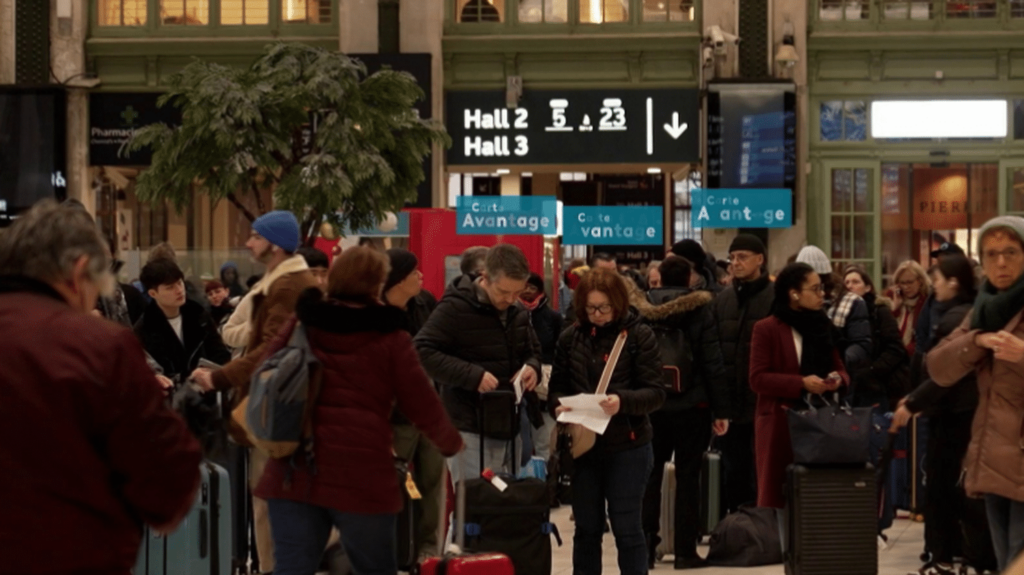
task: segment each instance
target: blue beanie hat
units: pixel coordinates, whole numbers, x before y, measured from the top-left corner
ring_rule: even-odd
[[[279,247],[288,253],[294,253],[300,245],[300,232],[298,222],[294,214],[288,211],[279,210],[270,212],[256,219],[252,225],[253,230],[272,244]]]

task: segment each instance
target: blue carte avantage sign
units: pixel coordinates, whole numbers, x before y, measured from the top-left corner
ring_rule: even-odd
[[[787,228],[792,226],[792,191],[788,189],[698,189],[691,192],[691,223],[694,228]]]
[[[563,245],[661,245],[663,241],[663,208],[659,206],[628,207],[618,206],[563,206]]]
[[[457,211],[457,235],[557,235],[557,199],[551,196],[463,196],[458,198]]]

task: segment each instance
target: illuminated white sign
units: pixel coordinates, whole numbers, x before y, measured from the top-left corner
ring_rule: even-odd
[[[901,101],[874,101],[871,107],[871,126],[872,136],[877,139],[918,138],[1002,138],[1008,135],[1008,104],[1006,100],[943,100]]]

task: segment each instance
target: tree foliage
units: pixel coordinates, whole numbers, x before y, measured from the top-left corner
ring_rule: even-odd
[[[170,88],[158,104],[178,106],[182,113],[182,125],[153,124],[137,130],[127,147],[130,151],[149,146],[154,150],[151,166],[138,177],[137,194],[142,201],[169,201],[180,212],[193,200],[193,184],[214,201],[229,200],[251,220],[256,216],[245,204],[255,205],[259,214],[268,211],[260,191],[273,190],[274,208],[291,210],[300,218],[308,242],[324,216],[340,227],[362,228],[375,225],[387,212],[396,211],[415,198],[417,185],[424,180],[422,161],[434,142],[451,145],[441,124],[421,119],[413,104],[425,96],[411,75],[386,69],[368,76],[364,64],[345,55],[301,44],[272,44],[247,70],[196,60],[170,79]],[[317,130],[308,145],[302,145],[302,131],[315,121]]]

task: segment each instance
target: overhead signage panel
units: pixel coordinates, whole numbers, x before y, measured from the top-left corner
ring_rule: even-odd
[[[787,189],[698,189],[691,192],[691,225],[695,228],[721,228],[725,229],[748,228],[787,228],[792,226],[793,192]]]
[[[449,91],[446,96],[446,126],[454,144],[448,153],[448,165],[631,163],[649,164],[695,162],[700,160],[699,145],[700,98],[697,90],[674,89],[622,90],[527,90],[515,109],[506,108],[504,91]]]
[[[663,208],[659,206],[633,207],[609,206],[564,206],[563,211],[563,245],[610,245],[621,246],[644,245],[663,245]]]
[[[461,196],[457,206],[457,235],[557,235],[558,206],[556,198],[552,196],[487,196],[481,197]]]
[[[161,108],[156,103],[162,94],[158,93],[116,93],[96,92],[89,95],[90,135],[89,153],[90,165],[99,166],[146,166],[151,163],[152,151],[148,148],[129,153],[122,151],[123,145],[128,142],[137,129],[154,123],[164,123],[173,127],[181,124],[181,111],[169,102]]]

